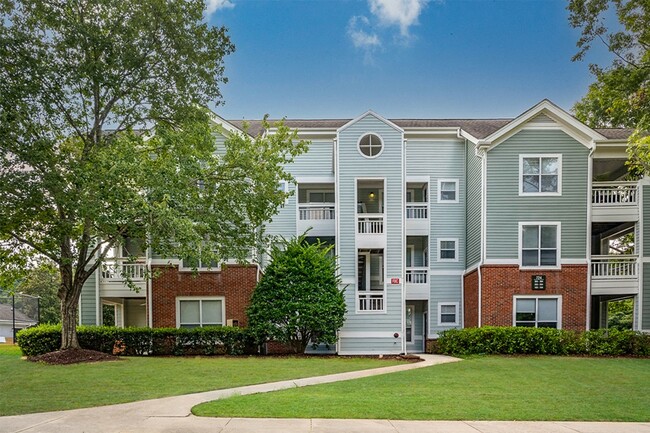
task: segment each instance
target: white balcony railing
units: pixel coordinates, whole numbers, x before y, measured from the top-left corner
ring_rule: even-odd
[[[414,284],[427,284],[428,276],[428,268],[406,268],[405,279],[405,283]]]
[[[299,220],[335,220],[335,208],[334,204],[299,204]]]
[[[592,204],[595,206],[633,206],[638,204],[638,190],[636,182],[594,182],[592,186]]]
[[[357,214],[357,234],[384,234],[384,218],[383,214]]]
[[[383,293],[373,294],[358,292],[359,307],[359,311],[382,311],[384,303],[384,297]]]
[[[127,277],[134,281],[141,281],[145,279],[147,267],[145,262],[127,262],[127,259],[116,259],[114,260],[107,261],[101,264],[101,277],[103,280],[114,281],[124,281]]]
[[[592,256],[591,273],[593,279],[633,279],[638,278],[638,256],[634,255],[605,255],[601,256]]]
[[[406,208],[406,219],[428,219],[428,203],[407,203]]]

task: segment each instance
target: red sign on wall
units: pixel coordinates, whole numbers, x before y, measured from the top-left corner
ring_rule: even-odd
[[[390,282],[391,282],[392,285],[399,285],[400,283],[400,278],[391,278]]]

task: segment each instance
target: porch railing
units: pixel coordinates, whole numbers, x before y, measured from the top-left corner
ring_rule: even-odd
[[[638,201],[638,188],[636,182],[594,182],[592,186],[592,202],[594,206],[610,206],[614,205],[619,206],[630,206],[637,205]]]
[[[128,262],[127,259],[117,259],[115,260],[107,261],[101,264],[101,276],[103,280],[114,281],[124,281],[127,277],[134,281],[141,281],[145,279],[147,267],[145,262]]]
[[[384,218],[383,214],[358,214],[357,217],[357,234],[384,234]]]
[[[426,284],[428,277],[428,268],[406,268],[405,279],[405,283],[416,284]]]
[[[592,256],[591,273],[593,279],[629,279],[638,278],[638,255],[604,255],[602,256]]]
[[[335,205],[319,204],[299,204],[299,220],[335,220]]]
[[[406,219],[428,219],[428,203],[421,203],[417,204],[411,203],[407,203],[406,208]]]
[[[359,306],[359,311],[382,311],[384,303],[384,297],[383,293],[376,294],[362,293],[361,292],[358,294]]]

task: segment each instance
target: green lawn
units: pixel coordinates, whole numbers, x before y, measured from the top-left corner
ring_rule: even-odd
[[[168,357],[164,358],[134,357],[125,358],[121,361],[61,366],[55,366],[29,362],[20,358],[20,351],[17,346],[0,345],[0,416],[87,407],[126,402],[276,381],[394,365],[397,361],[357,358],[300,358],[246,357],[235,358],[225,357]]]
[[[194,414],[204,416],[237,417],[354,418],[431,420],[565,420],[650,421],[650,359],[610,358],[531,357],[475,357],[456,363],[350,381],[233,398],[202,404],[192,409]]]

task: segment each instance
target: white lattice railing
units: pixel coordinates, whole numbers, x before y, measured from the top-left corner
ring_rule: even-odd
[[[428,219],[428,204],[416,204],[410,203],[406,205],[406,219]]]
[[[357,234],[384,234],[384,218],[383,214],[362,214],[357,216]]]
[[[607,206],[618,205],[622,206],[637,205],[638,201],[638,190],[636,182],[594,182],[592,186],[592,202],[594,206]]]
[[[127,277],[134,281],[140,281],[145,279],[146,273],[146,264],[141,262],[127,262],[124,260],[119,259],[115,260],[107,261],[101,264],[101,276],[103,280],[114,281],[124,281]]]
[[[638,256],[634,255],[606,255],[602,256],[592,256],[591,273],[593,279],[623,279],[638,278]]]
[[[299,207],[299,220],[335,220],[335,205],[326,205],[320,204],[316,205],[308,204],[301,204]]]
[[[378,294],[358,293],[359,307],[359,311],[382,311],[383,309],[384,298],[383,293]]]
[[[405,283],[416,284],[426,284],[428,275],[428,268],[406,268],[405,279]]]

